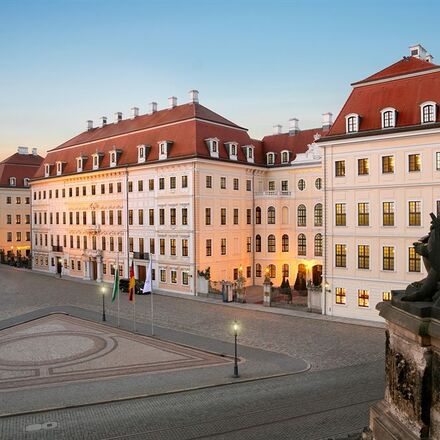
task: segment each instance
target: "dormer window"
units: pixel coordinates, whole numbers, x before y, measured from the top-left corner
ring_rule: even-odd
[[[209,150],[210,156],[215,158],[219,158],[219,139],[215,138],[209,138],[205,140]]]
[[[109,151],[110,159],[110,164],[109,162],[110,167],[116,167],[118,163],[118,160],[119,156],[122,152],[122,151],[115,148],[113,148],[113,149]]]
[[[432,123],[436,121],[436,108],[437,106],[435,102],[425,102],[420,105],[421,111],[421,121],[423,124],[428,123]]]
[[[136,148],[138,148],[138,163],[144,163],[146,159],[146,156],[145,145],[140,145]]]
[[[14,177],[10,177],[9,180],[9,184],[10,186],[14,186],[15,188],[16,184],[16,178]]]
[[[169,150],[170,147],[172,143],[172,141],[160,141],[159,144],[159,160],[163,160],[168,158]]]
[[[50,172],[51,164],[45,164],[44,168],[45,172],[45,177],[49,177],[50,176]]]
[[[394,128],[396,124],[396,110],[393,108],[386,108],[381,111],[382,127],[383,128]]]
[[[229,159],[233,160],[237,160],[238,158],[238,147],[237,143],[233,142],[226,142],[225,145],[228,152],[229,158]]]
[[[244,149],[246,159],[248,163],[254,163],[254,146],[252,145],[246,145],[241,147]]]
[[[289,162],[289,151],[285,150],[281,152],[281,163],[284,164],[288,164]]]
[[[62,175],[63,170],[64,162],[60,161],[57,161],[56,164],[56,174],[58,175]]]
[[[350,114],[346,116],[346,132],[349,133],[358,132],[359,128],[359,115],[355,114]]]
[[[93,170],[95,170],[99,169],[100,165],[100,161],[102,156],[103,156],[103,153],[97,153],[99,152],[92,154],[92,166]]]
[[[275,154],[271,152],[269,153],[267,153],[266,157],[267,165],[274,165],[275,161]]]
[[[77,172],[81,172],[84,171],[84,167],[85,157],[81,156],[80,156],[76,158],[77,170]]]
[[[30,183],[30,178],[25,177],[23,180],[23,183],[25,187],[29,187]]]

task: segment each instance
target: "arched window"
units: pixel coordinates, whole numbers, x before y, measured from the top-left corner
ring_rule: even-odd
[[[282,224],[289,224],[289,208],[285,206],[283,207],[282,208]]]
[[[256,277],[261,277],[262,275],[262,269],[261,264],[257,263],[256,266],[255,271]]]
[[[12,186],[16,186],[16,178],[14,177],[10,177],[9,180],[9,185]]]
[[[390,128],[395,127],[396,123],[396,110],[393,108],[386,108],[381,111],[382,123],[382,128]]]
[[[306,254],[307,249],[306,244],[306,236],[303,234],[299,234],[298,237],[298,255],[303,256],[307,255]]]
[[[359,129],[359,115],[355,114],[350,114],[345,117],[346,119],[346,132],[349,133],[357,132]]]
[[[281,156],[281,160],[283,164],[284,164],[288,163],[289,159],[289,152],[287,151],[282,151]]]
[[[268,252],[276,252],[276,242],[275,235],[271,234],[268,237]]]
[[[271,205],[268,209],[268,213],[267,222],[269,224],[275,224],[275,208],[272,206]]]
[[[260,235],[256,235],[255,242],[255,251],[257,252],[261,252],[261,237]]]
[[[270,165],[274,165],[275,161],[275,154],[273,153],[267,153],[267,164]]]
[[[268,267],[268,274],[270,278],[276,278],[276,266],[272,264],[271,263]]]
[[[316,189],[321,190],[322,188],[322,178],[317,178],[315,181],[315,185]]]
[[[283,264],[282,267],[282,274],[283,278],[288,278],[289,276],[289,264]]]
[[[314,240],[314,255],[317,256],[321,256],[323,255],[322,240],[322,235],[319,233],[315,235]]]
[[[421,122],[424,123],[431,123],[436,121],[436,107],[437,107],[435,102],[425,102],[421,104]]]
[[[255,223],[257,224],[261,224],[261,209],[260,207],[256,207],[255,218]]]
[[[298,206],[297,213],[297,225],[300,226],[306,226],[306,209],[305,205],[302,204]]]
[[[286,234],[285,233],[282,237],[282,252],[289,252],[289,236]]]
[[[315,205],[314,210],[314,226],[322,226],[323,222],[323,208],[321,203],[319,203]]]
[[[302,191],[305,189],[306,184],[304,179],[300,179],[298,182],[298,188],[301,192]]]

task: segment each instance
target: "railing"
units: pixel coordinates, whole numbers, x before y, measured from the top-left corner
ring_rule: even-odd
[[[96,225],[87,225],[87,229],[88,233],[96,233],[100,231],[101,227],[99,224],[94,224]]]
[[[52,246],[52,252],[63,252],[63,246]]]
[[[133,258],[136,259],[145,260],[149,260],[149,253],[133,252]]]
[[[293,192],[289,191],[259,191],[261,192],[256,192],[256,196],[267,196],[271,197],[278,196],[291,196]]]

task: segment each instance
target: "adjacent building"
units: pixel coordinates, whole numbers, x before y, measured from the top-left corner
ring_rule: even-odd
[[[27,147],[18,147],[17,153],[14,154],[0,162],[0,251],[2,260],[13,261],[20,259],[29,257],[31,246],[31,225],[30,180],[34,175],[44,159],[37,154],[37,149],[32,149],[31,153]]]

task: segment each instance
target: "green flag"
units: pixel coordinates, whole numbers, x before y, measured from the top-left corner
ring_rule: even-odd
[[[117,267],[115,270],[115,275],[113,288],[111,301],[114,302],[119,292],[119,271]]]

